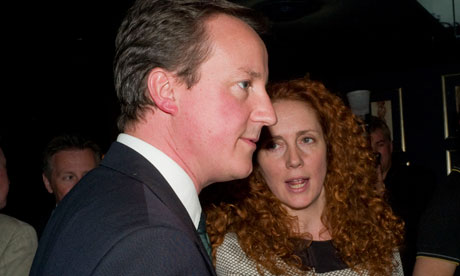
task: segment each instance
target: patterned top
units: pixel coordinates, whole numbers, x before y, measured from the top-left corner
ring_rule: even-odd
[[[257,270],[256,263],[246,256],[246,255],[239,245],[237,235],[234,233],[227,233],[222,244],[218,247],[216,257],[216,271],[218,276],[256,276],[260,275]],[[285,275],[294,276],[308,276],[312,275],[327,276],[349,276],[368,275],[368,273],[360,274],[347,267],[340,266],[341,261],[334,260],[333,262],[340,265],[332,265],[335,269],[325,272],[316,272],[314,268],[313,271],[301,271],[293,267],[288,267]],[[399,254],[398,252],[395,252],[394,257],[394,261],[397,262],[397,266],[391,275],[396,276],[400,276],[404,275]],[[264,269],[264,275],[267,276],[275,276],[274,275]],[[328,246],[324,244],[319,246],[323,247]]]

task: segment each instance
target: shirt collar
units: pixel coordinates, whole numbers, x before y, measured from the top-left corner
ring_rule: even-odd
[[[202,209],[199,200],[197,191],[193,182],[189,175],[174,161],[168,156],[150,144],[136,137],[124,133],[120,133],[117,138],[117,141],[133,149],[144,157],[159,171],[169,184],[179,199],[186,209],[196,228],[198,228],[198,226]]]

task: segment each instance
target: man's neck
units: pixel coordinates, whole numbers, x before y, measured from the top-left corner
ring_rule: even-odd
[[[152,122],[153,118],[144,118],[144,120],[137,122],[128,129],[125,129],[124,133],[128,134],[141,140],[153,146],[165,154],[180,166],[189,176],[192,180],[196,189],[198,194],[199,194],[203,186],[202,183],[194,172],[193,169],[188,166],[186,161],[181,157],[180,153],[175,150],[174,137],[170,134],[174,132],[169,130],[169,126],[162,124],[162,120],[157,120],[154,125],[146,122]],[[147,117],[150,115],[145,115]]]

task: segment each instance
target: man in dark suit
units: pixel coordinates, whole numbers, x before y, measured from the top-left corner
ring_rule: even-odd
[[[209,184],[245,177],[252,171],[252,157],[262,126],[276,123],[275,115],[265,90],[268,73],[267,51],[256,31],[256,24],[247,9],[222,0],[206,1],[138,0],[129,11],[121,26],[116,40],[115,83],[118,97],[121,104],[121,115],[118,122],[121,133],[106,154],[99,167],[88,173],[67,195],[59,204],[44,231],[30,275],[215,275],[210,258],[197,230],[200,223],[201,209],[198,193]]]
[[[49,193],[54,195],[54,201],[42,201],[43,210],[37,218],[37,222],[35,225],[39,239],[46,224],[56,206],[87,172],[95,168],[99,163],[101,159],[100,147],[94,142],[81,135],[75,134],[63,134],[54,137],[48,142],[43,152],[43,169],[42,177],[45,188]]]

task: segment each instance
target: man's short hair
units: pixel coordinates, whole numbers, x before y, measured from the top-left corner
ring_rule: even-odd
[[[369,122],[368,127],[369,133],[372,133],[379,129],[383,131],[382,132],[384,136],[384,138],[391,142],[392,141],[391,137],[391,133],[385,121],[380,118],[375,116],[371,116]]]
[[[179,80],[185,83],[189,88],[196,84],[200,78],[198,71],[199,66],[208,58],[211,51],[211,44],[205,27],[206,20],[217,14],[224,14],[233,16],[245,22],[261,35],[265,31],[267,25],[265,20],[253,11],[248,8],[223,0],[137,0],[129,10],[118,31],[116,42],[116,52],[114,62],[115,87],[121,106],[121,112],[118,122],[118,127],[122,132],[127,125],[142,118],[144,111],[150,106],[156,106],[146,92],[147,88],[145,80],[151,70],[157,67],[176,73]]]
[[[57,153],[64,150],[81,150],[90,149],[93,153],[97,165],[101,159],[101,151],[98,145],[94,142],[85,138],[85,137],[78,135],[65,134],[58,136],[54,137],[46,146],[43,154],[43,172],[48,179],[52,178],[51,177],[52,171],[51,158]]]

